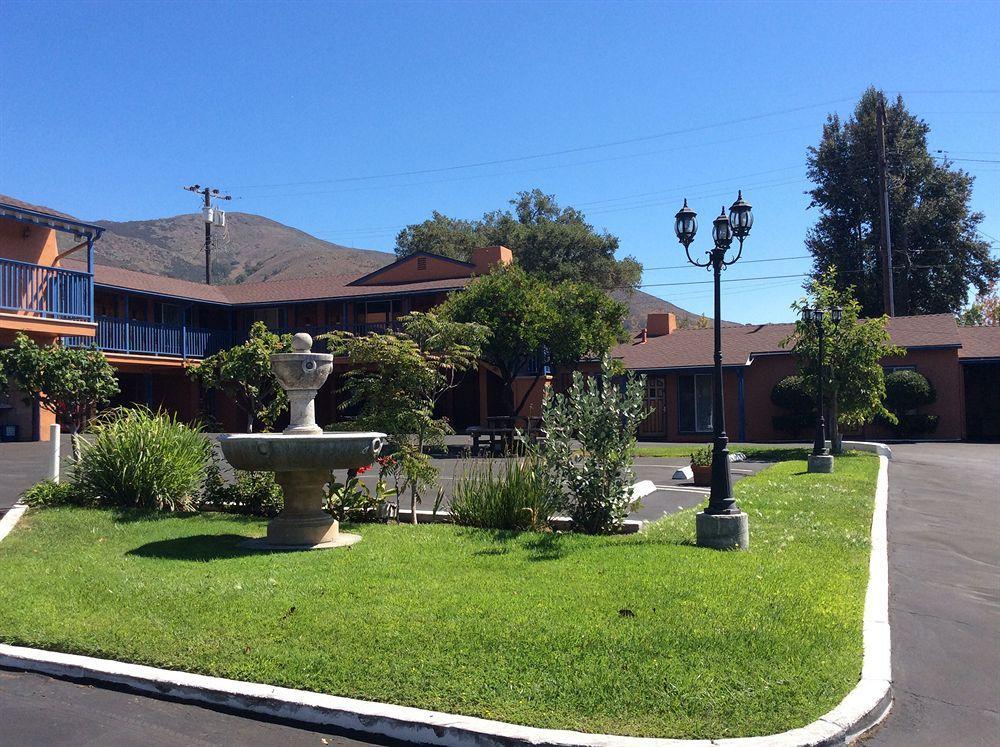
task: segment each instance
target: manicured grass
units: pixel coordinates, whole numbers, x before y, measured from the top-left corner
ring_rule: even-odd
[[[237,548],[244,537],[263,534],[264,522],[218,515],[158,518],[67,508],[30,512],[0,547],[0,641],[542,726],[648,736],[715,737],[772,733],[806,724],[832,708],[859,680],[862,658],[862,618],[877,459],[867,454],[840,458],[834,475],[806,475],[804,462],[784,461],[736,484],[738,498],[751,517],[752,551],[723,553],[694,547],[692,511],[665,518],[642,536],[599,537],[502,533],[445,526],[360,526],[364,540],[350,550],[256,555]]]
[[[745,454],[748,459],[756,461],[783,461],[791,459],[798,459],[805,460],[812,449],[794,445],[775,444],[771,445],[730,443],[728,448],[731,453],[741,452]],[[689,457],[693,452],[706,446],[711,446],[711,438],[704,444],[677,444],[665,446],[639,446],[636,451],[636,457]]]

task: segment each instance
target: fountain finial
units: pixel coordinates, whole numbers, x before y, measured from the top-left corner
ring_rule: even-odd
[[[313,342],[313,338],[307,333],[302,332],[294,334],[291,345],[293,351],[297,353],[310,352]]]

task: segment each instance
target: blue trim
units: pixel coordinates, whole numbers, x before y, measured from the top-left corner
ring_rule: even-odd
[[[402,264],[404,264],[419,257],[426,257],[443,260],[470,269],[475,269],[475,264],[442,255],[424,251],[420,251],[406,256],[356,279],[346,285],[353,286],[366,285],[366,281]]]
[[[971,365],[994,364],[1000,364],[1000,356],[996,356],[992,357],[960,358],[958,362],[962,365]]]
[[[746,442],[745,404],[744,381],[744,370],[741,368],[737,370],[738,392],[738,437],[741,442]]]

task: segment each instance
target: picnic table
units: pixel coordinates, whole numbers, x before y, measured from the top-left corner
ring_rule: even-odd
[[[471,426],[465,430],[472,438],[473,442],[472,451],[473,455],[479,455],[483,448],[484,439],[490,454],[502,453],[512,447],[516,434],[521,433],[533,440],[544,435],[541,429],[541,418],[524,416],[492,416],[487,418],[487,426]]]

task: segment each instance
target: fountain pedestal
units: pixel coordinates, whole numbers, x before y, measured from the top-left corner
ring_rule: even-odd
[[[288,396],[291,404],[290,423],[282,434],[228,434],[220,437],[223,453],[228,462],[237,469],[273,472],[284,497],[284,510],[268,524],[266,537],[247,543],[260,549],[283,550],[320,549],[351,545],[362,538],[358,535],[339,532],[339,524],[324,508],[324,488],[334,469],[357,469],[371,464],[379,452],[386,435],[382,433],[323,433],[315,422],[314,399],[332,369],[333,355],[311,352],[312,338],[300,332],[293,339],[293,352],[271,355],[271,367]]]
[[[305,471],[283,471],[275,473],[275,480],[282,489],[284,496],[284,509],[267,527],[266,544],[272,547],[333,547],[352,544],[361,539],[360,535],[339,533],[339,522],[322,509],[323,488],[330,478],[330,470],[309,470]],[[317,506],[317,495],[321,499]]]

